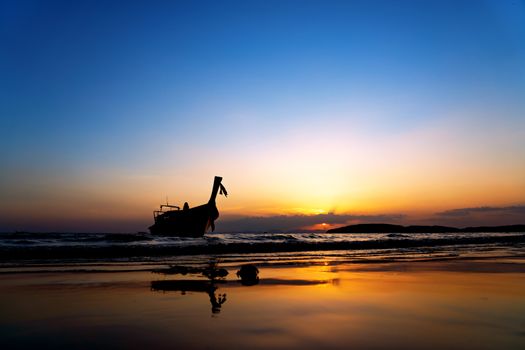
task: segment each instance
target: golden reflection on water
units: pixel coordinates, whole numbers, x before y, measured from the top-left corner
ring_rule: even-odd
[[[525,342],[525,274],[518,272],[472,272],[454,271],[450,266],[426,263],[427,268],[405,269],[401,266],[378,266],[372,271],[365,265],[320,265],[305,267],[260,268],[260,284],[253,286],[243,286],[237,282],[233,268],[227,268],[230,272],[226,283],[216,283],[216,294],[226,294],[227,298],[220,308],[220,313],[213,313],[209,295],[202,291],[151,290],[151,281],[192,279],[187,276],[162,276],[146,272],[77,274],[71,273],[5,275],[0,282],[1,328],[0,333],[6,344],[28,347],[44,344],[50,346],[103,347],[212,348],[457,348],[522,349]]]

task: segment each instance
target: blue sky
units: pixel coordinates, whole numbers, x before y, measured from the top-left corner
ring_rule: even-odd
[[[401,155],[395,169],[412,174],[410,182],[429,179],[429,173],[414,171],[414,163],[427,158],[446,168],[459,168],[457,177],[449,176],[445,182],[449,191],[477,171],[495,171],[459,196],[439,197],[444,184],[435,179],[420,188],[436,194],[426,212],[477,206],[512,206],[525,202],[524,168],[525,86],[525,3],[521,1],[93,1],[3,1],[0,10],[0,69],[1,161],[4,165],[0,185],[5,229],[24,226],[20,214],[49,202],[45,217],[33,216],[34,222],[69,212],[62,202],[73,200],[83,209],[99,206],[120,220],[138,217],[167,193],[180,193],[199,202],[201,196],[185,190],[206,187],[214,174],[223,174],[239,192],[250,194],[224,203],[226,212],[234,214],[290,211],[294,208],[350,211],[378,214],[420,209],[422,200],[413,192],[403,205],[371,205],[390,202],[403,184],[388,178],[388,169],[373,162],[389,164],[389,152]],[[310,188],[325,182],[339,183],[343,194],[368,205],[351,204],[335,195],[336,189],[307,198],[299,193],[289,202],[271,202],[268,182],[285,188],[299,174]],[[346,185],[325,172],[339,162],[359,166],[360,170],[340,168],[341,179],[360,173]],[[128,203],[134,200],[142,202],[125,214],[113,207],[120,205],[107,198],[118,196]],[[366,191],[370,188],[392,189],[392,195],[383,197]],[[367,184],[365,177],[382,171],[385,176]],[[321,169],[309,166],[310,153],[312,163],[323,163]],[[134,191],[135,198],[122,195]],[[493,195],[501,187],[501,196]]]

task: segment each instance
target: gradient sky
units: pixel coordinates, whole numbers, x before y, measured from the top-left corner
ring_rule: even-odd
[[[23,230],[49,231],[144,231],[152,221],[151,212],[168,196],[171,203],[197,205],[207,201],[214,175],[222,175],[230,196],[217,199],[221,215],[217,228],[246,229],[234,223],[253,217],[305,219],[305,215],[318,215],[319,220],[307,216],[301,227],[373,221],[410,223],[489,224],[525,222],[525,2],[521,1],[153,1],[39,1],[19,0],[0,3],[0,231]]]

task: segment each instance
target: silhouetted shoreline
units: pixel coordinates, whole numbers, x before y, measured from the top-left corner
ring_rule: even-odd
[[[475,233],[488,232],[492,233],[499,232],[525,232],[525,225],[521,224],[500,226],[484,226],[459,228],[436,225],[429,226],[417,225],[406,226],[389,224],[355,224],[328,230],[327,233]]]

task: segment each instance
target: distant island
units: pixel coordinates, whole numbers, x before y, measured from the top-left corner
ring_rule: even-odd
[[[328,230],[327,233],[442,233],[465,232],[525,232],[525,225],[487,226],[459,228],[435,225],[433,226],[422,226],[420,225],[406,226],[390,224],[356,224]]]

